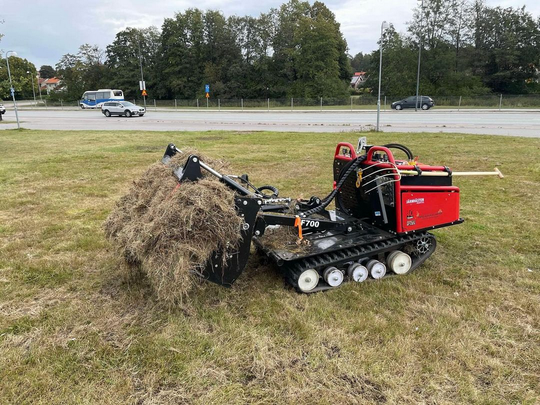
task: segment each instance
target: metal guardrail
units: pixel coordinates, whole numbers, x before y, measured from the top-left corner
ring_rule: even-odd
[[[194,99],[181,99],[165,100],[147,99],[147,109],[171,109],[212,110],[224,111],[231,110],[241,111],[246,110],[293,110],[330,111],[334,110],[348,111],[370,109],[375,109],[377,104],[377,97],[370,95],[362,95],[343,98],[313,98],[245,99],[241,98],[235,99],[206,98]],[[540,94],[536,95],[498,95],[476,96],[433,96],[436,108],[469,109],[489,109],[540,108]],[[78,101],[54,101],[46,100],[17,100],[18,108],[46,108],[50,107],[71,109],[80,107]],[[390,110],[390,103],[406,97],[381,96],[381,110]],[[139,105],[143,104],[143,99],[129,99]],[[12,102],[7,100],[4,104],[9,107]]]

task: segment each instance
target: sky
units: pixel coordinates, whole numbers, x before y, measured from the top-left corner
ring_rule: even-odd
[[[235,15],[242,16],[246,15],[257,16],[283,4],[285,0],[259,0],[254,2],[243,0],[200,0],[196,2],[182,0],[0,0],[0,33],[5,35],[0,42],[0,49],[2,56],[8,51],[13,50],[22,58],[29,60],[38,68],[43,65],[55,66],[62,56],[68,53],[76,54],[79,46],[86,43],[97,45],[103,49],[114,40],[116,33],[128,27],[144,28],[152,25],[160,28],[165,18],[172,18],[176,12],[181,12],[189,8],[197,7],[202,10],[219,10],[226,16]],[[349,47],[349,54],[355,55],[359,52],[368,53],[376,49],[382,20],[393,24],[398,32],[405,32],[407,22],[411,21],[417,0],[323,0],[329,9],[333,11]],[[516,7],[524,6],[536,19],[540,14],[540,0],[487,0],[487,6]]]

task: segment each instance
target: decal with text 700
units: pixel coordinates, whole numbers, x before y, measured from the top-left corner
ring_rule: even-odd
[[[320,221],[303,219],[301,222],[302,227],[317,228],[318,228],[320,224],[319,222]]]

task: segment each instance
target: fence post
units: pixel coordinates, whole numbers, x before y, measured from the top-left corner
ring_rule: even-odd
[[[267,111],[269,112],[270,103],[270,99],[268,97],[267,99]]]
[[[243,98],[241,98],[241,110],[244,111]]]
[[[156,100],[154,98],[154,106],[156,112],[157,110]]]
[[[195,100],[197,101],[197,111],[199,111],[199,99]]]
[[[350,110],[352,113],[353,109],[353,98],[354,97],[350,96]]]
[[[461,104],[462,100],[462,96],[460,96],[459,99],[458,107],[458,111],[460,111]]]
[[[324,98],[320,97],[320,110],[322,113],[323,103],[323,99]]]
[[[384,111],[386,111],[387,97],[388,96],[384,96]]]
[[[502,104],[502,98],[503,96],[501,92],[500,96],[499,105],[499,111],[501,110]]]
[[[175,109],[177,109],[177,100],[175,99],[174,101]]]
[[[220,100],[218,97],[218,110],[221,111]]]
[[[60,100],[61,104],[61,108],[63,111],[63,102],[64,101]]]
[[[294,104],[293,97],[291,97],[291,111],[293,111]]]

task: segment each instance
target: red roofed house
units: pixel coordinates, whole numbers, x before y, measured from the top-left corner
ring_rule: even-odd
[[[50,95],[50,91],[59,90],[62,86],[62,81],[59,79],[55,77],[47,79],[45,79],[39,78],[39,84],[42,91],[46,91],[48,95],[49,93]]]
[[[367,79],[366,72],[361,71],[363,72],[355,72],[353,78],[352,76],[350,84],[352,88],[357,89],[363,85],[366,81]]]

